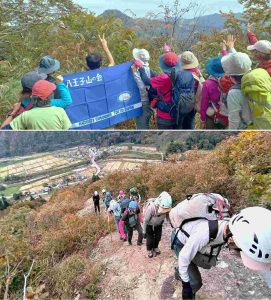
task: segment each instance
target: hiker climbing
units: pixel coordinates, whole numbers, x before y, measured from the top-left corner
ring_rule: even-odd
[[[175,275],[176,279],[181,280],[183,288],[182,293],[182,299],[194,299],[196,294],[202,286],[202,281],[199,267],[209,269],[216,265],[218,256],[223,245],[228,245],[229,249],[235,254],[241,254],[242,259],[245,266],[254,270],[265,272],[264,275],[265,279],[270,282],[271,275],[269,271],[271,266],[271,234],[270,230],[271,226],[271,212],[265,208],[256,207],[246,208],[230,219],[230,206],[228,200],[217,194],[212,193],[210,194],[199,194],[191,195],[172,209],[169,215],[170,220],[173,230],[171,239],[172,247],[178,258],[178,266],[175,270]],[[251,247],[254,242],[255,246]]]
[[[147,203],[144,210],[143,233],[144,238],[146,238],[146,242],[148,254],[149,258],[160,254],[159,243],[161,239],[162,235],[162,227],[165,219],[172,207],[172,199],[170,195],[166,192],[162,192],[156,199],[150,199]]]
[[[121,209],[120,205],[116,200],[112,199],[110,202],[108,210],[108,212],[113,214],[116,227],[117,232],[119,232],[120,233],[119,228],[119,224],[121,217]],[[120,235],[120,239],[122,239],[122,236]]]
[[[140,246],[142,245],[143,237],[143,233],[141,225],[138,216],[140,212],[140,210],[136,201],[131,201],[129,204],[128,209],[126,209],[123,215],[122,219],[125,223],[126,228],[127,230],[127,234],[128,244],[132,246],[132,242],[133,232],[135,230],[137,230],[138,234],[137,245]]]
[[[106,212],[107,212],[110,204],[110,201],[113,199],[110,192],[108,191],[106,192],[105,193],[105,194],[103,198],[104,206]]]
[[[95,212],[96,216],[99,212],[100,215],[100,197],[98,191],[95,191],[93,197],[92,197],[93,199]]]

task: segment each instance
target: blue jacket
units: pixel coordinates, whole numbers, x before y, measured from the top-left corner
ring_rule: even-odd
[[[51,100],[51,106],[61,107],[61,108],[65,109],[72,104],[72,98],[69,90],[64,83],[59,83],[55,86],[57,86],[57,91],[60,95],[61,99],[55,99]],[[32,100],[28,99],[24,99],[22,102],[23,107],[24,106],[27,106],[30,102]]]

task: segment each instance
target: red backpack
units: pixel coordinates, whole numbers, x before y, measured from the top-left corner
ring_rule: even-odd
[[[222,124],[223,126],[227,127],[229,122],[228,120],[228,116],[227,101],[226,103],[228,93],[232,88],[235,84],[229,75],[225,75],[216,80],[220,91],[220,99],[217,105],[215,105],[212,101],[211,103],[214,113],[211,117],[214,121],[214,123]]]

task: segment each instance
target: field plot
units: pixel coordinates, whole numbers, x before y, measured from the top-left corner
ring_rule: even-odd
[[[55,157],[51,154],[48,154],[38,158],[34,158],[31,160],[22,161],[0,168],[0,178],[4,178],[8,176],[14,176],[33,175],[37,173],[40,173],[52,170],[56,171],[55,170],[74,165],[81,163],[83,161],[80,159],[71,159],[63,157]]]
[[[102,172],[107,173],[112,173],[112,172],[120,170],[121,171],[129,170],[133,170],[137,169],[141,167],[143,163],[161,163],[161,161],[157,160],[153,160],[135,159],[131,159],[125,158],[123,159],[110,159],[105,161],[102,166]]]

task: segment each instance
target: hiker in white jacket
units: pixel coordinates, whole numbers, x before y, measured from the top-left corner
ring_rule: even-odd
[[[271,211],[261,207],[251,207],[243,210],[238,214],[233,216],[230,220],[224,220],[218,221],[217,235],[211,240],[210,239],[212,229],[208,220],[197,220],[189,222],[183,225],[176,235],[177,228],[172,235],[172,248],[178,257],[178,269],[175,270],[175,276],[182,281],[183,289],[182,295],[183,299],[194,299],[196,292],[202,287],[202,280],[198,267],[209,269],[216,264],[216,259],[219,254],[221,244],[227,244],[234,253],[240,255],[245,266],[260,273],[266,281],[267,285],[271,288]]]

